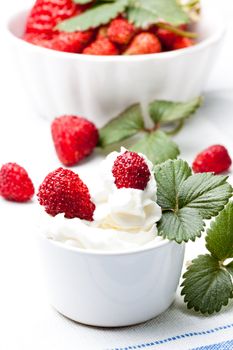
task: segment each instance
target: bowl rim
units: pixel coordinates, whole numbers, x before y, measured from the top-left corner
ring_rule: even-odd
[[[54,50],[34,45],[26,41],[14,34],[10,28],[15,21],[21,17],[25,17],[30,10],[24,9],[25,10],[18,11],[13,14],[8,18],[6,26],[6,30],[9,36],[20,44],[22,44],[25,48],[34,50],[35,52],[39,52],[53,56],[56,56],[60,59],[68,59],[80,61],[101,62],[141,62],[154,60],[155,61],[161,61],[177,57],[178,56],[190,55],[196,52],[204,50],[205,48],[213,45],[220,41],[224,34],[226,30],[226,25],[220,16],[218,16],[218,20],[212,34],[208,35],[206,38],[199,42],[195,45],[187,48],[165,52],[155,53],[156,54],[136,55],[126,56],[122,55],[108,56],[101,56],[89,55],[77,53],[71,53],[59,51]]]
[[[114,256],[112,257],[121,256],[128,256],[144,254],[144,253],[159,249],[164,246],[175,244],[178,246],[184,246],[184,243],[177,243],[177,242],[162,238],[161,241],[156,241],[154,245],[153,246],[149,246],[143,245],[139,248],[132,249],[123,251],[110,251],[90,249],[84,249],[72,246],[67,245],[63,242],[56,241],[52,239],[47,237],[39,231],[37,234],[38,239],[47,242],[48,244],[58,248],[64,250],[77,254],[85,256],[102,256],[109,257]]]

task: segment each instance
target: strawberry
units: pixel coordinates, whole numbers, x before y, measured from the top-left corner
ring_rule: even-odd
[[[75,218],[75,217],[86,220],[91,221],[93,220],[93,215],[95,208],[95,206],[91,199],[89,191],[87,187],[79,177],[78,175],[73,172],[73,171],[61,168],[58,169],[48,174],[39,188],[38,197],[40,205],[44,206],[47,213],[53,216],[55,216],[60,213],[64,213],[66,218]]]
[[[156,30],[155,28],[155,32],[161,43],[165,51],[166,50],[171,50],[176,49],[173,47],[175,42],[180,43],[178,42],[182,42],[181,38],[184,38],[180,36],[179,36],[173,32],[168,29],[158,28],[158,26]],[[186,31],[188,30],[188,26],[184,24],[183,25],[179,25],[177,28],[181,30]],[[186,41],[185,39],[184,43]]]
[[[153,34],[148,32],[144,32],[135,36],[133,40],[124,54],[128,55],[149,54],[161,52],[161,46],[160,42],[157,37]]]
[[[176,50],[186,48],[194,45],[194,41],[192,39],[185,37],[177,36],[174,41],[172,47],[173,50]]]
[[[27,20],[26,27],[26,33],[40,33],[44,34],[48,33],[51,34],[55,26],[61,21],[71,17],[81,12],[83,8],[79,5],[77,5],[71,0],[37,0],[34,5],[31,11]]]
[[[36,45],[39,45],[43,40],[45,41],[49,41],[53,39],[54,35],[55,34],[47,34],[39,33],[41,34],[33,33],[24,33],[22,39],[30,43],[32,43]]]
[[[198,154],[193,163],[192,167],[194,172],[197,173],[209,172],[213,172],[217,174],[227,171],[230,167],[232,163],[231,159],[226,148],[224,146],[220,145],[214,145],[206,149],[199,154]]]
[[[64,165],[71,166],[77,164],[81,160],[91,154],[97,144],[99,138],[97,129],[93,123],[83,118],[76,116],[71,116],[67,115],[56,118],[52,123],[51,128],[52,135],[56,151],[58,156],[60,160]]]
[[[22,38],[26,41],[34,45],[49,48],[51,48],[51,40],[53,39],[53,35],[49,34],[43,34],[29,33],[25,33]]]
[[[156,32],[156,34],[160,41],[162,45],[165,50],[171,50],[173,46],[173,44],[177,36],[172,32],[166,29],[160,28],[158,28]]]
[[[118,55],[119,53],[118,49],[117,48],[108,38],[104,37],[103,38],[97,39],[97,40],[93,42],[83,50],[83,54],[94,55]]]
[[[34,187],[32,182],[24,168],[15,163],[8,163],[3,165],[0,171],[0,195],[4,198],[11,201],[20,202],[27,202],[33,197],[34,193]]]
[[[68,33],[62,32],[55,36],[51,42],[51,46],[50,48],[54,50],[67,52],[76,53],[80,53],[89,42],[91,40],[93,33],[92,31],[86,31],[82,32],[78,32]]]
[[[117,18],[113,20],[112,21],[109,26],[107,32],[108,38],[113,42],[117,44],[123,45],[127,45],[132,38],[135,33],[135,28],[133,24],[129,23],[127,19],[121,18]]]
[[[150,172],[148,167],[144,159],[134,152],[127,151],[117,157],[115,161],[112,169],[112,173],[115,179],[115,183],[118,188],[132,188],[141,190],[145,189],[150,178]]]
[[[91,39],[94,31],[86,31],[84,32],[74,32],[70,33],[62,32],[52,35],[41,34],[29,33],[24,35],[23,39],[35,45],[55,50],[60,51],[74,53],[80,53],[89,42]]]

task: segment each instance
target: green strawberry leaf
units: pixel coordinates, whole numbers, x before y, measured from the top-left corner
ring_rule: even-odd
[[[185,119],[195,112],[200,107],[202,103],[202,97],[198,97],[188,102],[183,102],[159,101],[155,101],[149,104],[149,113],[152,120],[156,123],[158,122],[163,123],[170,123],[178,120]]]
[[[153,164],[161,163],[169,159],[175,159],[180,154],[179,149],[177,145],[163,132],[157,129],[156,131],[148,133],[143,137],[133,146],[132,146],[130,150],[136,152],[144,154]]]
[[[56,26],[57,29],[62,31],[69,32],[80,31],[84,31],[91,28],[95,28],[101,25],[107,24],[109,22],[113,19],[119,14],[125,11],[129,0],[116,0],[118,1],[99,4],[94,5],[93,7],[83,13],[79,15],[63,21]]]
[[[129,6],[128,10],[127,11],[127,15],[129,22],[133,23],[136,26],[134,27],[142,28],[146,28],[152,24],[155,23],[159,22],[159,18],[157,14],[158,13],[151,12],[148,8],[140,6],[139,7]]]
[[[233,202],[229,202],[227,206],[221,211],[214,222],[212,222],[210,227],[207,231],[206,242],[206,246],[213,256],[219,260],[222,261],[229,258],[233,258]]]
[[[162,23],[166,22],[173,26],[177,26],[181,24],[189,22],[189,18],[183,9],[181,5],[178,4],[176,0],[166,0],[166,2],[159,0],[119,0],[113,1],[109,0],[103,1],[99,0],[89,9],[83,13],[70,19],[63,21],[57,25],[56,29],[67,32],[73,32],[79,30],[83,31],[92,28],[109,23],[112,19],[116,17],[121,13],[126,13],[130,21],[139,27],[146,27],[151,24],[156,23]],[[74,0],[75,3],[82,4],[86,4],[91,2],[91,0]]]
[[[100,138],[99,144],[101,147],[105,147],[111,144],[121,141],[134,135],[144,128],[144,123],[140,106],[139,104],[130,107],[122,113],[117,117],[113,119],[102,128],[99,130]]]
[[[134,0],[130,2],[127,14],[130,21],[134,23],[138,27],[144,28],[154,23],[165,22],[169,23],[173,25],[178,25],[190,22],[187,14],[183,11],[182,7],[178,4],[176,0],[168,0],[164,1],[158,0]]]
[[[227,182],[228,176],[217,176],[211,173],[194,174],[186,180],[182,185],[179,191],[178,200],[179,204],[179,208],[185,207],[194,208],[198,209],[201,215],[205,219],[209,219],[214,216],[218,215],[218,213],[222,210],[229,200],[232,195],[232,188]]]
[[[186,242],[190,240],[195,241],[196,238],[201,236],[201,234],[204,229],[204,222],[198,211],[198,210],[190,208],[182,208],[176,212],[174,211],[167,211],[163,212],[162,218],[159,222],[158,227],[158,235],[159,235],[170,240],[174,240],[178,243]]]
[[[205,225],[203,219],[209,219],[213,216],[215,216],[222,210],[229,200],[232,192],[231,186],[226,182],[227,176],[218,176],[211,173],[192,175],[191,170],[187,163],[181,160],[171,160],[154,167],[154,172],[157,185],[157,201],[163,211],[163,216],[158,225],[159,235],[175,241],[181,243],[182,241],[195,240],[195,237],[200,237]]]
[[[233,297],[233,284],[229,273],[220,265],[218,260],[209,255],[200,255],[198,258],[194,259],[183,276],[184,280],[182,284],[183,289],[180,294],[184,295],[184,301],[186,302],[189,309],[194,308],[195,311],[199,311],[204,314],[206,313],[211,314],[220,311],[222,307],[228,305],[229,299]]]
[[[187,162],[180,160],[170,160],[160,165],[156,165],[154,168],[154,172],[157,184],[157,201],[160,206],[165,210],[170,209],[172,210],[177,207],[178,203],[177,202],[177,198],[179,190],[184,181],[192,174],[191,170]]]
[[[158,234],[164,238],[171,240],[174,240],[178,243],[190,240],[194,241],[196,237],[200,237],[205,225],[202,217],[200,214],[198,209],[192,208],[179,208],[179,201],[178,203],[179,192],[183,185],[191,176],[192,172],[187,162],[180,160],[169,160],[164,163],[156,166],[155,165],[154,172],[157,185],[157,202],[162,207],[163,213],[162,217],[158,224]]]

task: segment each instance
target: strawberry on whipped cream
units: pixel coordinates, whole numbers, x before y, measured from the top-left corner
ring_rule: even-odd
[[[77,217],[71,219],[65,218],[63,212],[55,216],[43,215],[42,231],[47,237],[56,241],[80,248],[86,249],[108,251],[117,251],[137,249],[143,246],[152,245],[163,238],[157,236],[157,223],[161,217],[161,208],[156,202],[157,185],[152,171],[153,165],[144,155],[130,152],[122,148],[120,153],[116,152],[110,153],[102,162],[95,177],[98,181],[87,183],[92,201],[95,205],[95,209],[92,221],[83,220]],[[143,190],[137,188],[144,182],[145,187]]]

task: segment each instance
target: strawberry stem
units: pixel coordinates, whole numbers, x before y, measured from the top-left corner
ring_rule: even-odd
[[[200,4],[200,0],[192,0],[190,1],[184,5],[182,5],[186,8],[191,8],[195,7]]]
[[[160,22],[155,24],[157,25],[157,26],[163,29],[169,30],[170,31],[180,36],[181,36],[194,39],[198,37],[198,34],[193,32],[184,31],[184,30],[178,28],[166,23]]]
[[[170,136],[174,136],[175,135],[183,128],[184,124],[184,120],[180,120],[175,128],[169,131],[165,131],[166,134]]]
[[[160,128],[160,124],[158,123],[157,123],[153,126],[155,127],[149,128],[143,128],[143,131],[149,133],[153,132]]]

